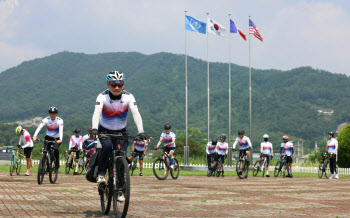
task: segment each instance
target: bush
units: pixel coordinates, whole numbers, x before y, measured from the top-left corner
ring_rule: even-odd
[[[350,125],[347,125],[339,134],[337,139],[338,141],[338,166],[343,168],[347,168],[350,167]]]

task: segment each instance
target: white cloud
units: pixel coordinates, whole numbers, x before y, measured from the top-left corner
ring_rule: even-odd
[[[1,38],[9,38],[13,37],[14,33],[13,30],[17,23],[16,22],[14,19],[11,19],[15,11],[15,8],[19,5],[17,0],[9,0],[5,1],[0,1],[0,26]]]

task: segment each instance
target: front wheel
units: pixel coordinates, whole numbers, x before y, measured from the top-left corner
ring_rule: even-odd
[[[47,159],[45,154],[43,154],[40,159],[38,168],[37,181],[39,185],[42,184],[46,171],[47,165]]]
[[[108,168],[107,171],[105,175],[107,182],[106,184],[101,184],[98,186],[98,190],[100,197],[101,210],[104,215],[106,215],[108,214],[110,210],[112,197],[113,187],[112,180],[110,177],[110,171]]]
[[[248,177],[249,168],[248,161],[243,162],[245,163],[244,172],[244,178],[247,179]]]
[[[68,156],[66,160],[65,171],[66,175],[67,173],[68,175],[71,168],[70,164],[72,163],[69,163],[69,157],[71,156]]]
[[[55,162],[53,160],[51,164],[49,164],[49,177],[50,183],[54,184],[57,180],[58,174],[58,169],[56,174],[55,166]]]
[[[254,177],[257,176],[257,175],[259,171],[259,167],[258,169],[259,165],[259,160],[257,160],[254,165],[253,170],[253,175]]]
[[[20,174],[21,166],[21,162],[22,160],[20,155],[18,155],[18,159],[16,161],[16,174],[19,175]]]
[[[329,161],[327,160],[324,165],[323,167],[324,171],[324,174],[327,179],[330,177],[330,174]]]
[[[281,170],[280,169],[281,165],[281,161],[277,161],[274,171],[274,177],[278,177],[279,174]]]
[[[266,158],[263,163],[263,164],[262,168],[263,166],[262,173],[262,177],[264,177],[266,172],[267,167],[267,163]]]
[[[80,159],[79,160],[77,164],[78,164],[78,172],[77,170],[78,174],[82,174],[84,171],[85,164],[84,163],[84,159],[82,158]]]
[[[15,162],[15,157],[13,154],[11,158],[10,169],[10,176],[12,176],[14,171],[15,165],[14,166]]]
[[[130,197],[130,179],[129,168],[126,159],[122,158],[118,158],[116,164],[116,170],[118,178],[117,179],[117,189],[113,191],[113,208],[115,216],[116,217],[122,217],[122,218],[126,217],[128,210],[129,203]],[[119,199],[122,195],[124,198],[123,200],[119,200]]]
[[[236,164],[236,170],[237,174],[240,179],[244,179],[243,172],[243,162],[242,160],[238,160]]]
[[[165,180],[167,178],[168,174],[168,168],[165,163],[163,159],[161,158],[159,158],[155,160],[153,164],[153,171],[155,176],[160,180]]]
[[[321,178],[322,178],[323,174],[323,164],[321,163],[319,164],[318,173],[318,177]]]
[[[137,160],[135,155],[134,159],[131,164],[131,177],[133,175],[134,171],[135,170],[137,165]]]
[[[174,166],[173,164],[174,169],[170,171],[171,176],[173,179],[177,179],[179,177],[179,173],[180,169],[179,164],[176,158],[174,158]]]

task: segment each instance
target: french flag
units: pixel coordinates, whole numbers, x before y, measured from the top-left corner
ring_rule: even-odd
[[[230,33],[236,33],[238,32],[244,40],[247,40],[246,36],[243,34],[239,28],[237,28],[233,21],[230,19]]]

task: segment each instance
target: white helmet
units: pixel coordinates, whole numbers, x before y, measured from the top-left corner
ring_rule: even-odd
[[[122,72],[116,71],[111,71],[113,72],[109,72],[107,75],[107,82],[122,83],[124,83],[124,74]]]
[[[265,134],[264,133],[263,138],[269,138],[269,135]]]

